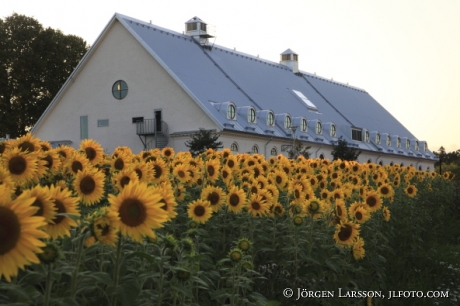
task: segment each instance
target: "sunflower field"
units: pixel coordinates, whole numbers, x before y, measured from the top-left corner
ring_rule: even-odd
[[[194,159],[189,152],[175,152],[171,148],[149,150],[134,154],[128,147],[119,147],[108,155],[95,140],[82,140],[79,149],[64,146],[56,148],[28,134],[21,138],[0,142],[0,304],[23,305],[369,305],[456,305],[460,275],[460,228],[459,224],[460,210],[451,173],[418,172],[413,167],[385,166],[353,162],[298,158],[294,160],[280,155],[266,160],[262,155],[234,154],[228,149],[217,151],[209,150]],[[450,290],[449,298],[408,300],[346,295],[347,292],[387,292],[400,290]],[[285,288],[292,289],[293,297],[287,297]],[[310,296],[298,296],[303,289]]]

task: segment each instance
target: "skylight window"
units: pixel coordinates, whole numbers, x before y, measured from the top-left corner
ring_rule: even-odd
[[[296,90],[292,90],[307,106],[308,108],[313,110],[317,110],[317,107],[301,92]]]

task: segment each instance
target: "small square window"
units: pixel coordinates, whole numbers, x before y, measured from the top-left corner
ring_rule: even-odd
[[[109,126],[109,119],[99,119],[97,122],[97,126],[100,127],[104,127]]]
[[[358,129],[352,129],[352,140],[362,141],[362,130]]]
[[[132,123],[139,123],[144,121],[144,117],[133,117],[132,119]]]

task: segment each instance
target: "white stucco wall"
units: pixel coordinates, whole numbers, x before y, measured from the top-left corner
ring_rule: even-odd
[[[162,118],[168,125],[170,132],[197,130],[201,127],[214,130],[216,126],[212,121],[190,97],[119,22],[115,21],[102,40],[98,43],[90,56],[58,100],[34,131],[35,136],[47,141],[66,140],[71,140],[74,147],[78,147],[80,142],[80,116],[88,116],[88,137],[99,142],[109,154],[118,146],[129,146],[134,152],[138,152],[144,148],[142,142],[136,134],[136,125],[132,123],[132,117],[142,117],[149,119],[154,117],[154,109],[162,109]],[[115,99],[112,94],[112,86],[118,80],[124,80],[128,85],[128,94],[124,99],[120,100]],[[97,119],[109,119],[109,127],[97,127]],[[169,144],[174,147],[174,143]]]

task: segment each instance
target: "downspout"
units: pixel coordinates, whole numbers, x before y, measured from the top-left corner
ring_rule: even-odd
[[[267,145],[272,141],[273,136],[271,136],[269,141],[265,144],[264,151],[265,158],[266,160],[268,159],[267,155],[266,151],[267,153],[266,147],[267,149]]]

